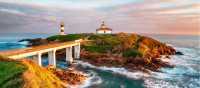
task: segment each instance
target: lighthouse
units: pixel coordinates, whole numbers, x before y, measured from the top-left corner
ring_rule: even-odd
[[[60,27],[60,35],[65,35],[64,30],[64,22],[61,22]]]
[[[105,22],[103,21],[99,29],[96,30],[96,33],[99,34],[112,34],[112,29],[107,27],[105,24]]]

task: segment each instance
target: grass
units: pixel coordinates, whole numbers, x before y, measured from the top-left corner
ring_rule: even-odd
[[[135,49],[128,49],[130,50],[125,50],[127,51],[123,52],[123,56],[126,57],[138,57],[136,56],[141,57],[142,57],[142,53]]]
[[[105,53],[112,48],[111,47],[111,46],[106,45],[108,46],[105,45],[105,46],[91,45],[93,46],[83,46],[84,49],[88,51],[92,52]]]
[[[70,34],[66,35],[58,35],[52,36],[47,38],[48,41],[56,41],[54,40],[63,41],[71,41],[76,40],[82,38],[83,38],[84,35],[80,34]]]
[[[63,82],[58,78],[51,72],[46,69],[43,68],[39,66],[33,62],[29,60],[24,60],[19,62],[14,60],[10,61],[2,60],[0,57],[0,88],[64,88]],[[65,85],[67,85],[66,83]]]
[[[9,61],[0,61],[0,88],[21,88],[23,83],[23,79],[21,77],[22,73],[26,70],[26,67],[22,64],[18,63],[20,62],[11,61],[13,62]]]

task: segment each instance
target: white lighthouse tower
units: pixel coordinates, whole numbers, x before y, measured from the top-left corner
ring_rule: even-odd
[[[65,35],[64,30],[64,22],[61,22],[60,27],[60,35]]]

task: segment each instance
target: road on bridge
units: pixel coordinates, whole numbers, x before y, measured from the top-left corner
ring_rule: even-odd
[[[3,56],[8,56],[6,57],[13,56],[22,54],[34,52],[47,49],[59,47],[69,45],[73,45],[78,43],[75,41],[69,41],[71,42],[57,43],[53,43],[37,46],[24,48],[22,49],[9,50],[5,51],[0,51],[0,55]]]

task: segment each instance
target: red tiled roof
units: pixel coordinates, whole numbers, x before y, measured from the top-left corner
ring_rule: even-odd
[[[108,31],[112,31],[112,29],[108,28],[100,28],[95,31],[105,30]]]

